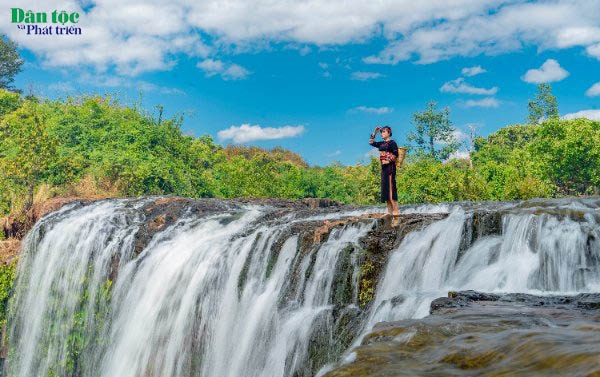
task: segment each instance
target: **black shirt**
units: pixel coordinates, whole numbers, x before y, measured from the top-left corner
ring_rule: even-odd
[[[376,141],[370,142],[370,145],[377,148],[381,152],[388,152],[394,154],[397,158],[398,156],[398,147],[395,141],[391,140],[379,142]]]

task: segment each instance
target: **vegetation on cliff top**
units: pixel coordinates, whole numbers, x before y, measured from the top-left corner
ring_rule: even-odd
[[[298,154],[279,148],[268,151],[257,147],[231,146],[225,148],[206,135],[197,138],[185,135],[181,129],[182,117],[163,119],[144,112],[135,106],[125,106],[109,96],[87,96],[54,101],[23,98],[18,94],[0,89],[0,214],[29,208],[37,192],[38,197],[69,196],[135,196],[148,194],[177,195],[195,198],[275,197],[280,198],[327,197],[344,203],[363,204],[378,204],[379,188],[379,163],[374,157],[369,163],[344,166],[336,163],[323,167],[309,166]],[[474,139],[471,161],[459,159],[443,160],[456,146],[439,150],[429,142],[452,131],[447,109],[438,112],[434,103],[429,103],[427,110],[414,116],[416,130],[411,136],[416,142],[398,176],[400,203],[411,203],[468,200],[505,200],[572,195],[598,194],[600,186],[600,122],[585,119],[563,120],[553,116],[539,124],[514,125],[503,128],[488,136]]]

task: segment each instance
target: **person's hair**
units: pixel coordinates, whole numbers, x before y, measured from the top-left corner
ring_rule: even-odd
[[[387,126],[385,126],[381,128],[381,132],[382,131],[385,129],[387,129],[389,133],[390,136],[392,136],[392,131],[391,127]]]

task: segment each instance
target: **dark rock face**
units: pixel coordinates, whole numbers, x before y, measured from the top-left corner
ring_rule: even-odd
[[[468,307],[481,302],[496,302],[504,304],[513,304],[517,306],[557,308],[563,310],[591,310],[600,309],[600,293],[583,293],[572,296],[539,296],[522,293],[492,294],[468,290],[457,292],[449,292],[447,298],[444,297],[436,299],[431,303],[430,310],[430,314],[443,314],[461,308]]]
[[[413,319],[379,324],[364,338],[361,346],[355,349],[356,357],[354,361],[329,372],[327,377],[352,376],[495,376],[503,375],[518,376],[594,376],[600,373],[600,293],[589,293],[572,296],[539,296],[518,293],[510,294],[492,294],[472,291],[450,292],[448,296],[434,300],[431,305],[431,315],[422,319]]]

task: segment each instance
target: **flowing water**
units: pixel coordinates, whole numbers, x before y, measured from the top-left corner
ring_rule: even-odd
[[[567,293],[600,291],[600,212],[598,199],[540,201],[474,205],[470,204],[404,208],[405,213],[447,211],[448,217],[407,235],[389,257],[370,307],[363,314],[358,307],[358,288],[361,269],[361,240],[375,225],[376,220],[361,221],[334,228],[324,242],[305,250],[298,235],[289,230],[297,222],[339,218],[382,209],[368,209],[301,218],[292,213],[271,222],[263,217],[274,209],[263,205],[236,205],[202,215],[189,213],[155,235],[139,253],[135,250],[136,236],[145,220],[143,208],[151,199],[101,201],[85,206],[69,206],[41,220],[24,240],[9,320],[8,375],[17,377],[44,376],[168,377],[175,376],[256,376],[310,376],[327,363],[336,360],[352,341],[356,343],[378,322],[427,316],[431,300],[446,295],[448,290],[469,289],[494,292]],[[339,342],[341,318],[354,318],[361,324],[345,336],[349,341]],[[497,227],[486,225],[482,211],[497,219]],[[340,305],[340,296],[345,296],[346,305]]]

